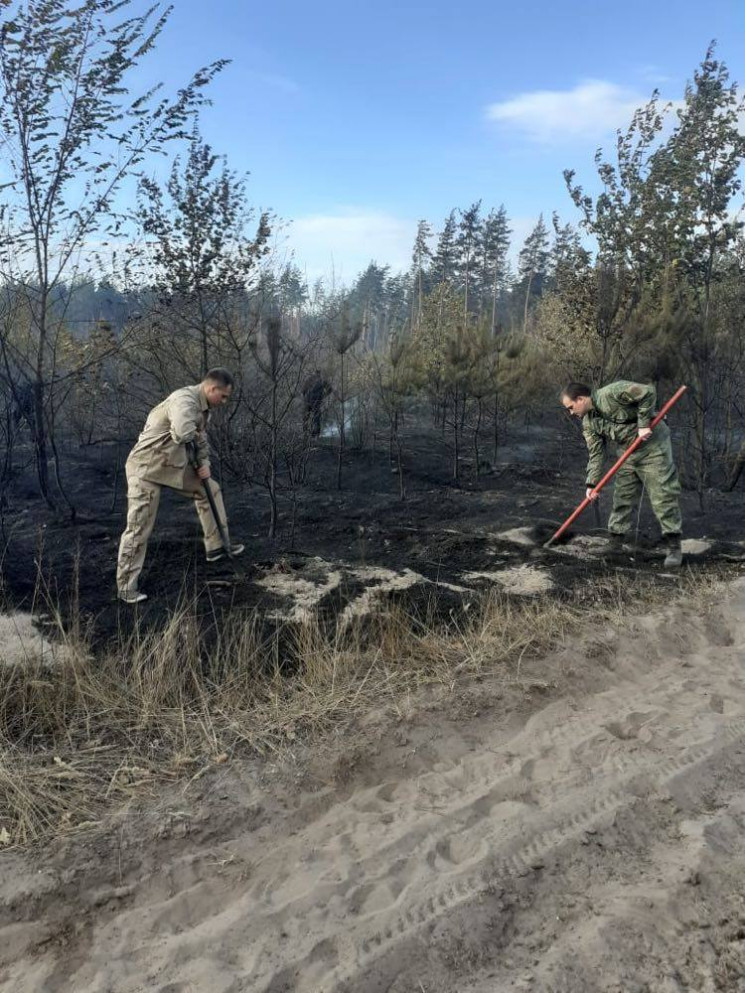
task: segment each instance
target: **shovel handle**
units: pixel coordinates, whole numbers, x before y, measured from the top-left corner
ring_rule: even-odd
[[[219,515],[212,490],[208,479],[200,479],[201,484],[211,510],[211,513],[221,539],[226,555],[232,560],[233,556],[229,540],[224,526]],[[196,444],[194,441],[186,443],[187,454],[190,463],[197,473],[200,466]]]

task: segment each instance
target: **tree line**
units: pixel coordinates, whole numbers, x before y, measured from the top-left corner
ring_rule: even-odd
[[[564,378],[583,378],[595,386],[619,377],[653,380],[662,392],[683,381],[690,387],[682,448],[684,478],[701,496],[717,478],[734,487],[745,460],[743,374],[744,246],[738,208],[745,145],[742,98],[712,44],[676,109],[664,106],[656,93],[618,136],[611,156],[597,152],[594,178],[566,170],[567,204],[577,223],[540,217],[521,246],[514,245],[507,207],[474,203],[451,211],[437,230],[427,219],[418,223],[409,270],[400,274],[373,260],[349,288],[307,281],[295,263],[277,260],[272,237],[281,224],[273,214],[252,209],[247,182],[200,136],[199,112],[222,61],[199,69],[173,99],[156,91],[130,96],[128,87],[134,68],[154,50],[169,14],[157,4],[141,15],[129,15],[130,0],[86,0],[73,6],[59,0],[10,3],[3,16],[0,55],[2,162],[0,265],[0,354],[2,481],[10,480],[20,430],[28,430],[40,493],[52,508],[77,512],[65,482],[65,457],[74,445],[129,444],[149,404],[215,365],[227,365],[237,376],[236,402],[215,427],[215,441],[224,472],[267,488],[271,509],[270,532],[276,533],[278,498],[283,491],[295,505],[313,446],[304,415],[306,383],[318,374],[329,384],[338,456],[335,482],[342,487],[345,448],[384,426],[401,496],[405,497],[405,425],[412,407],[427,407],[452,456],[452,477],[458,481],[466,463],[476,473],[497,455],[501,428],[516,411],[543,405]],[[173,151],[169,177],[161,183],[146,172],[150,159]]]

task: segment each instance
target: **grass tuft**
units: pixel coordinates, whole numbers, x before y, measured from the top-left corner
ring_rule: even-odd
[[[521,600],[495,592],[444,624],[433,601],[416,614],[394,605],[375,616],[349,623],[343,630],[331,631],[316,618],[290,625],[267,639],[259,615],[233,615],[209,642],[200,631],[194,604],[184,600],[160,632],[135,630],[106,655],[94,657],[85,625],[77,617],[65,627],[59,612],[49,608],[57,634],[43,652],[28,651],[20,662],[0,665],[0,846],[26,845],[101,821],[109,808],[164,780],[192,779],[234,754],[276,755],[299,737],[311,738],[351,724],[368,709],[388,704],[394,709],[424,686],[441,685],[452,689],[459,680],[485,672],[514,682],[526,660],[540,658],[566,641],[589,620],[620,621],[631,606],[671,603],[669,591],[641,580],[632,589],[613,576],[585,587],[582,599],[571,603],[548,597]],[[681,581],[680,595],[716,589],[716,579],[703,577]]]

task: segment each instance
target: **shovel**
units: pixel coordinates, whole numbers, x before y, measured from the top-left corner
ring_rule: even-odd
[[[225,528],[218,512],[209,479],[200,479],[203,490],[208,501],[213,519],[221,539],[226,554],[233,565],[234,571],[238,571],[236,567],[231,545]],[[190,463],[197,474],[200,467],[200,465],[195,442],[189,442],[186,447]]]

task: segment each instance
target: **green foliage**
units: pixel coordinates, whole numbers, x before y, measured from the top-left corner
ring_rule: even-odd
[[[54,309],[53,293],[68,271],[73,275],[81,255],[87,254],[92,237],[114,237],[122,231],[122,219],[115,212],[115,199],[126,177],[138,171],[147,155],[162,153],[165,144],[185,136],[194,114],[204,100],[203,89],[225,63],[219,61],[199,71],[174,100],[157,99],[155,89],[131,99],[127,88],[129,75],[155,46],[169,13],[154,5],[138,16],[124,16],[131,0],[85,0],[74,4],[56,0],[29,0],[7,4],[0,27],[0,155],[5,176],[2,218],[6,237],[0,241],[0,268],[6,280],[23,289],[30,318],[30,350],[23,358],[25,376],[33,391],[34,437],[41,493],[53,507],[48,484],[47,440],[52,442],[56,411],[65,394],[57,390],[59,342],[64,333],[64,315]],[[4,335],[0,341],[7,365],[16,346]]]
[[[240,305],[241,298],[259,283],[262,261],[269,251],[270,215],[262,212],[252,237],[245,233],[254,216],[246,200],[246,181],[230,170],[201,138],[196,126],[191,134],[187,160],[175,159],[165,190],[154,179],[140,178],[137,217],[153,254],[148,260],[148,273],[157,294],[158,306],[168,320],[169,338],[156,344],[160,350],[177,340],[174,358],[181,377],[185,371],[193,378],[200,378],[214,364],[238,364],[253,328]]]
[[[0,130],[3,136],[3,162],[11,177],[8,187],[13,197],[5,206],[14,234],[14,250],[27,258],[37,278],[48,278],[55,267],[57,272],[105,218],[112,218],[114,197],[123,180],[151,153],[162,153],[164,143],[185,137],[191,116],[203,101],[202,90],[225,63],[217,62],[197,72],[175,101],[155,98],[155,89],[132,99],[127,96],[127,77],[154,47],[169,14],[153,5],[143,15],[120,19],[130,0],[90,0],[74,5],[56,0],[12,4],[2,22],[0,54]],[[118,232],[121,222],[115,218],[103,226],[106,233]]]
[[[524,302],[522,332],[527,333],[529,308],[532,299],[540,296],[543,290],[543,285],[547,275],[550,255],[549,249],[548,232],[542,215],[540,215],[537,223],[526,239],[522,249],[519,254],[519,266],[520,288],[524,294]]]
[[[583,215],[583,227],[596,238],[598,249],[595,272],[603,277],[572,291],[576,300],[575,313],[595,314],[595,321],[583,320],[590,336],[597,335],[602,344],[598,378],[644,365],[655,377],[675,377],[689,384],[690,431],[686,451],[693,456],[688,476],[695,479],[701,497],[722,439],[731,437],[731,428],[723,432],[718,425],[724,384],[742,367],[734,359],[743,314],[724,334],[715,316],[720,286],[732,270],[727,256],[736,246],[742,223],[734,206],[742,187],[742,165],[745,160],[745,137],[739,129],[745,104],[724,63],[715,58],[713,43],[686,90],[684,103],[669,134],[663,130],[666,109],[660,108],[657,96],[636,113],[630,127],[617,141],[617,164],[612,165],[598,153],[598,170],[604,189],[594,202],[574,181],[574,172],[564,173],[570,193]],[[730,387],[723,392],[730,398],[735,393]]]
[[[220,160],[195,129],[191,135],[188,156],[182,171],[180,157],[175,159],[165,190],[154,180],[141,176],[138,216],[143,232],[152,239],[155,285],[162,295],[195,298],[248,288],[259,261],[268,253],[268,241],[271,231],[269,213],[261,213],[254,238],[245,237],[244,230],[251,217],[246,201],[245,179],[238,177],[223,161],[220,170],[215,172]]]

